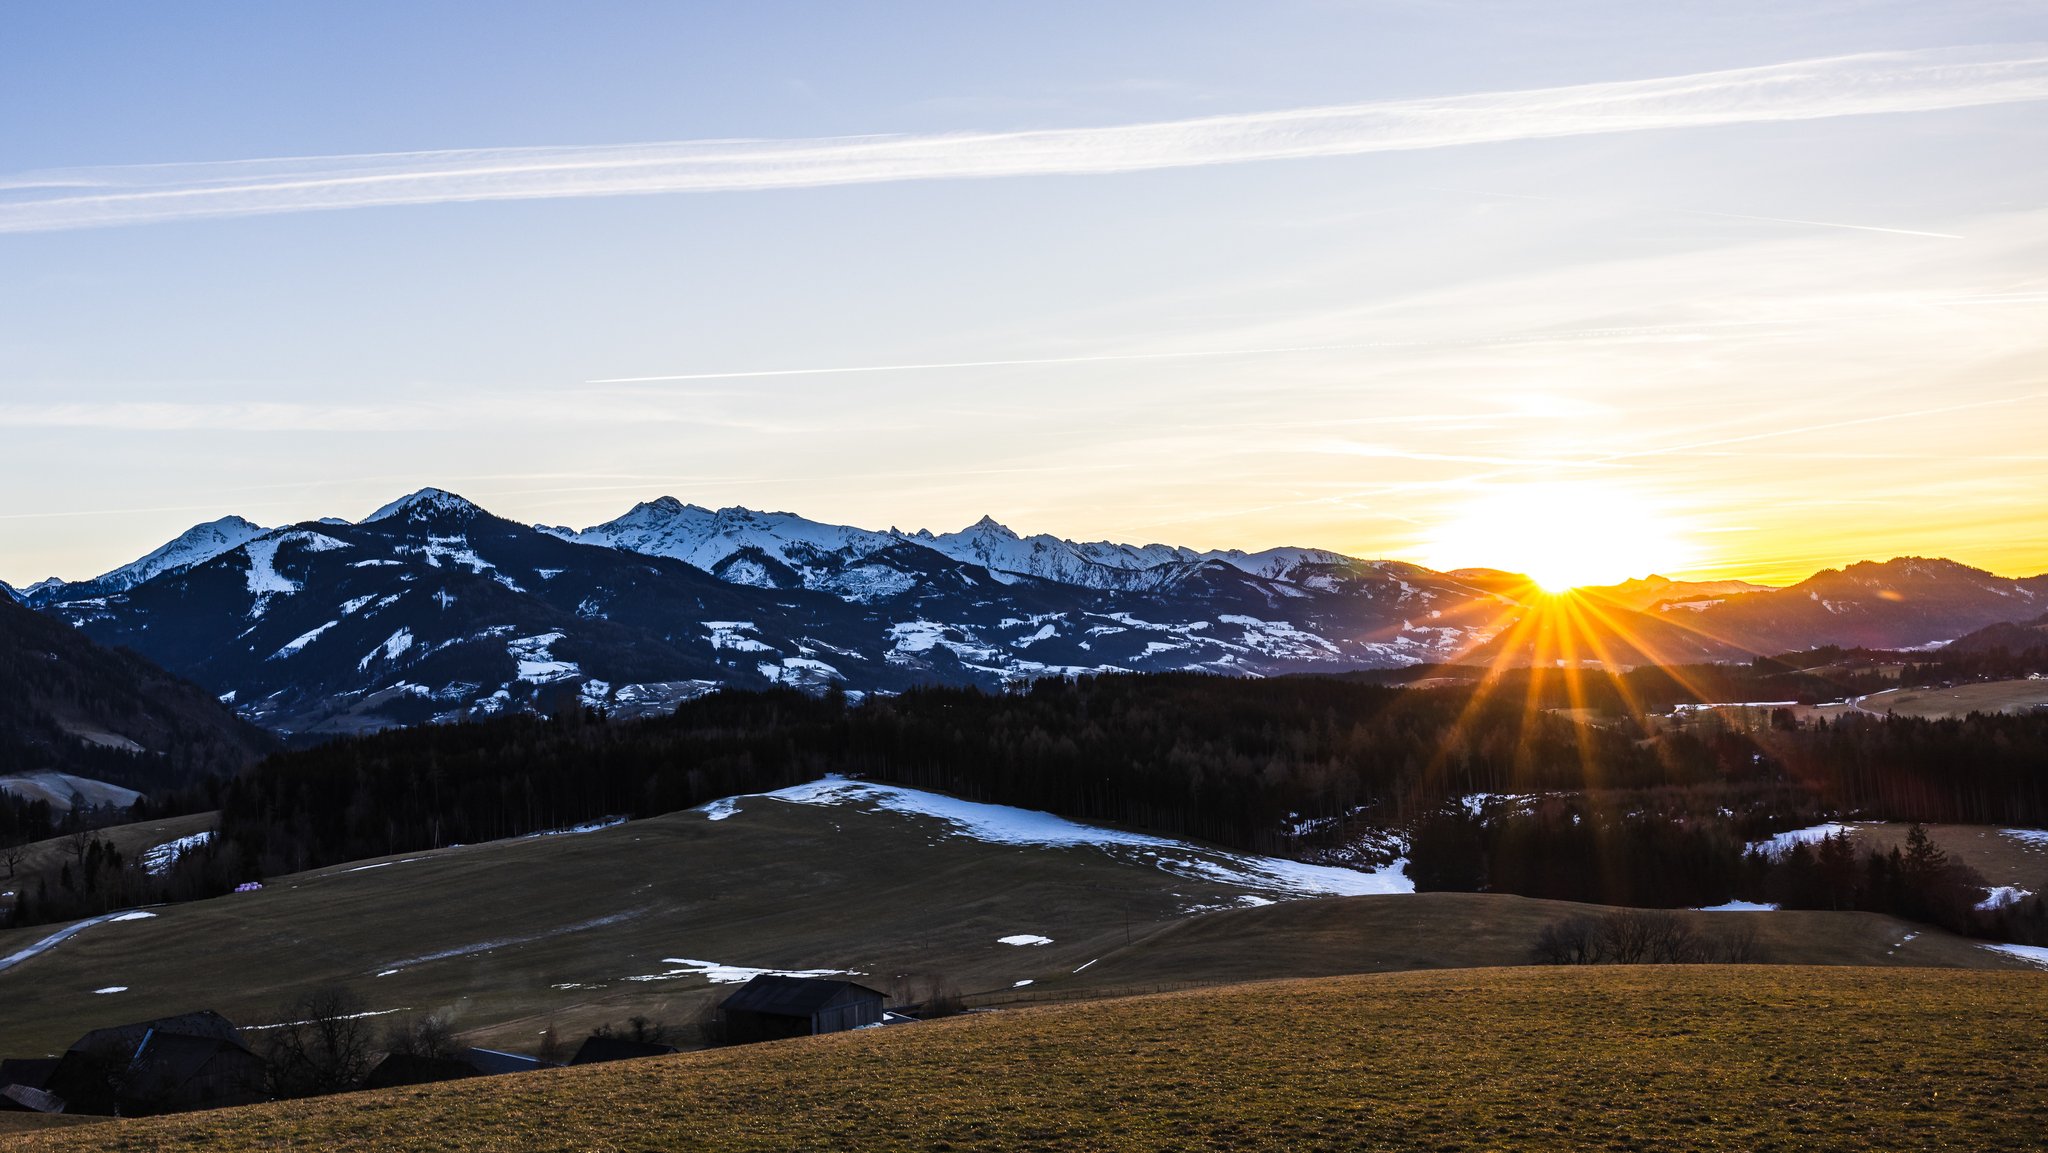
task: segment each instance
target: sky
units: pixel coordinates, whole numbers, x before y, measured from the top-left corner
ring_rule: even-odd
[[[86,3],[0,6],[0,579],[85,578],[135,558],[196,522],[232,513],[266,524],[364,514],[402,492],[435,484],[518,520],[588,526],[659,494],[877,528],[954,530],[986,513],[1022,532],[1205,548],[1310,545],[1443,567],[1581,562],[1591,576],[1664,575],[1785,581],[1861,559],[1938,554],[2015,576],[2048,571],[2048,8],[2036,3],[1495,3],[1455,0],[968,4]]]

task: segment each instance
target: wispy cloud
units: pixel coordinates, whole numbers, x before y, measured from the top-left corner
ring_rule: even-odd
[[[441,151],[78,169],[0,177],[0,232],[34,232],[189,219],[380,206],[474,201],[797,188],[894,181],[1104,173],[1419,149],[1593,134],[1962,108],[2048,98],[2048,48],[2031,46],[1865,54],[1664,78],[1324,107],[1097,128],[787,140],[716,140],[625,145]]]

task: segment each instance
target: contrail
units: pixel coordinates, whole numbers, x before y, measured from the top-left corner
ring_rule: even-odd
[[[2033,45],[1862,54],[1663,78],[1333,106],[1095,128],[779,140],[712,140],[624,145],[455,150],[72,169],[0,177],[0,232],[34,232],[191,219],[394,205],[663,193],[802,188],[895,181],[1116,173],[1293,158],[1324,157],[1608,133],[1951,109],[2048,99],[2048,47]]]

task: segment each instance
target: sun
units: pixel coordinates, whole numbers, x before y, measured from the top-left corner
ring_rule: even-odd
[[[1483,567],[1525,574],[1545,590],[1556,593],[1583,586],[1608,584],[1685,566],[1694,553],[1679,536],[1675,520],[1627,489],[1583,482],[1522,484],[1488,489],[1451,512],[1424,544],[1424,564],[1440,570]]]

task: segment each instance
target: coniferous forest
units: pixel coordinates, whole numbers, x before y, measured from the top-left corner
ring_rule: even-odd
[[[220,810],[220,838],[157,884],[164,899],[203,895],[248,880],[364,857],[514,836],[614,816],[644,817],[841,773],[1262,852],[1342,860],[1360,829],[1408,829],[1410,871],[1421,888],[1479,889],[1642,906],[1698,905],[1801,886],[1771,877],[1776,866],[1743,856],[1746,841],[1836,815],[1888,821],[2048,824],[2048,715],[1977,715],[1953,721],[1851,716],[1832,723],[1776,723],[1752,732],[1710,724],[1646,733],[1627,721],[1588,725],[1532,704],[1557,686],[1399,688],[1334,678],[1247,679],[1171,674],[1042,681],[1014,694],[935,688],[857,703],[787,691],[713,693],[660,718],[617,723],[585,710],[397,730],[274,755],[247,772],[156,795],[151,812]],[[1487,813],[1457,803],[1478,793],[1534,797],[1522,810]],[[1865,894],[1842,907],[1896,906]],[[42,908],[87,909],[52,897]]]

